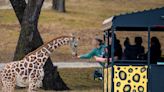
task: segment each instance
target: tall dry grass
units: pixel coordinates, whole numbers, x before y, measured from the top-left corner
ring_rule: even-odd
[[[101,38],[102,36],[102,30],[101,32],[102,24],[103,20],[111,16],[120,14],[124,13],[128,13],[134,11],[140,11],[157,7],[161,7],[164,5],[164,1],[162,0],[110,0],[66,0],[66,8],[67,12],[65,13],[61,13],[54,11],[50,9],[43,9],[39,20],[39,30],[42,37],[45,42],[62,35],[68,35],[69,33],[76,32],[81,38],[79,46],[79,54],[85,53],[91,50],[92,48],[91,42],[93,37],[98,33]],[[7,62],[12,61],[12,60],[17,42],[19,35],[20,27],[19,25],[16,17],[13,10],[9,9],[1,9],[0,12],[0,62]],[[71,56],[70,51],[68,46],[63,46],[65,47],[60,48],[53,53],[51,57],[54,62],[59,61],[76,61],[71,58]],[[128,32],[121,33],[117,33],[119,40],[120,38],[122,44],[126,36],[130,36],[132,42],[134,36],[139,35],[143,36],[144,41],[144,45],[146,48],[146,33],[139,33],[141,32],[133,33],[126,33]],[[162,41],[163,37],[163,33],[152,33],[154,34],[160,38],[162,45],[164,44]],[[46,2],[51,4],[51,0],[47,0]]]

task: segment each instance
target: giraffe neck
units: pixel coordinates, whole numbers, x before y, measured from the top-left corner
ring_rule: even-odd
[[[48,52],[46,53],[49,53],[49,55],[56,49],[61,46],[66,45],[68,45],[70,41],[70,37],[68,36],[63,36],[65,37],[60,37],[51,41],[46,44],[43,48],[44,49]]]
[[[59,37],[55,39],[54,39],[51,41],[43,45],[34,51],[25,56],[24,60],[25,59],[27,61],[37,63],[38,67],[39,65],[44,66],[45,63],[49,57],[52,52],[59,47],[65,45],[69,44],[70,38],[72,37],[66,36],[62,36],[64,37]]]

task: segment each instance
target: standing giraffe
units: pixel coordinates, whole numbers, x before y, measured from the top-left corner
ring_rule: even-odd
[[[19,61],[15,61],[10,63],[5,64],[4,68],[0,71],[0,75],[1,79],[0,78],[2,85],[2,92],[13,92],[16,84],[19,86],[19,85],[24,86],[29,86],[28,91],[29,92],[36,92],[36,90],[40,85],[43,79],[44,75],[43,67],[45,63],[49,57],[52,52],[59,47],[63,45],[68,45],[68,43],[71,47],[71,49],[73,49],[77,48],[76,44],[74,44],[77,39],[75,40],[75,37],[71,36],[61,36],[43,45],[32,52],[26,55],[23,59]],[[72,54],[76,55],[75,53]]]

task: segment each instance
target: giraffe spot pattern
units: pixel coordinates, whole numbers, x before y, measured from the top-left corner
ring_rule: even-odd
[[[138,92],[144,92],[144,87],[143,86],[139,86],[138,88]]]
[[[15,69],[19,74],[20,70],[19,68],[18,68]]]
[[[116,66],[115,64],[114,69],[114,92],[146,92],[147,90],[147,66]]]
[[[123,92],[131,92],[131,87],[128,83],[128,85],[125,85],[123,89]]]
[[[26,67],[27,69],[28,63],[26,62],[24,62],[24,67]]]
[[[119,78],[122,80],[126,80],[127,76],[127,75],[124,71],[120,71],[119,74]]]
[[[32,68],[33,66],[32,62],[31,64],[30,62],[29,67]]]
[[[140,75],[139,74],[135,74],[133,77],[133,81],[138,82],[140,81]]]

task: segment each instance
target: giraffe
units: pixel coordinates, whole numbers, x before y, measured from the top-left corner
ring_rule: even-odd
[[[59,47],[63,45],[68,45],[68,43],[71,47],[71,49],[75,49],[77,48],[77,44],[73,44],[76,43],[73,41],[78,41],[74,39],[76,38],[72,36],[62,36],[57,38],[56,38],[46,43],[38,48],[32,52],[26,55],[22,60],[18,61],[14,61],[6,64],[0,72],[0,81],[2,84],[2,92],[13,92],[16,84],[19,86],[19,85],[28,86],[28,92],[36,92],[38,87],[40,86],[42,79],[43,81],[44,74],[43,67],[45,63],[49,57],[52,52]],[[71,54],[75,55],[77,54],[73,53]]]

